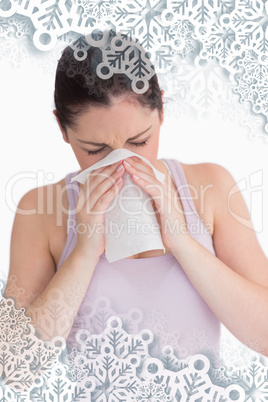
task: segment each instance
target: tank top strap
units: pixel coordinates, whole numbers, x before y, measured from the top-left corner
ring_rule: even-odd
[[[79,171],[70,173],[68,174],[67,175],[65,179],[65,183],[67,191],[68,200],[69,204],[69,211],[71,214],[75,214],[77,199],[79,191],[79,186],[77,181],[75,181],[72,183],[71,184],[71,179],[77,175],[80,170]]]
[[[187,182],[184,171],[181,165],[178,160],[172,159],[162,159],[169,168],[169,172],[170,171],[178,190],[184,211],[185,215],[196,215],[199,217],[189,189],[189,185]]]
[[[76,206],[79,190],[80,192],[78,182],[71,183],[71,179],[78,174],[79,171],[68,173],[65,178],[65,185],[66,187],[69,206],[68,214],[67,229],[67,240],[60,259],[57,269],[59,268],[71,252],[75,246],[77,238],[76,229],[77,222],[76,217]]]

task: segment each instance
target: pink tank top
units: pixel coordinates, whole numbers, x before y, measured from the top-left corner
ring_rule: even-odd
[[[107,319],[112,316],[120,317],[124,329],[129,333],[137,333],[143,329],[149,329],[152,333],[152,341],[150,345],[150,355],[157,357],[166,345],[171,346],[181,358],[197,353],[210,353],[219,345],[220,333],[220,322],[190,282],[173,254],[166,254],[154,257],[137,259],[123,259],[110,264],[103,253],[100,257],[96,266],[85,296],[81,304],[71,331],[67,340],[67,346],[69,350],[73,347],[79,348],[79,336],[78,331],[87,329],[91,334],[105,331]],[[177,187],[185,213],[188,230],[192,236],[212,253],[215,254],[212,238],[198,215],[193,201],[190,194],[182,167],[178,161],[171,159],[161,159],[166,165]],[[57,270],[76,246],[76,216],[75,209],[79,187],[77,182],[70,183],[70,179],[78,173],[74,172],[67,175],[66,180],[69,202],[69,223],[67,240]]]

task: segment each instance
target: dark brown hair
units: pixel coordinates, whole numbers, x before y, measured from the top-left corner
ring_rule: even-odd
[[[67,127],[74,128],[78,116],[84,112],[89,110],[90,106],[109,108],[113,104],[113,100],[122,96],[132,101],[137,102],[143,107],[149,108],[152,111],[156,109],[161,112],[163,106],[161,92],[156,74],[154,73],[148,81],[148,89],[143,93],[138,93],[132,90],[132,81],[126,74],[121,72],[113,74],[110,78],[106,79],[100,78],[96,71],[99,64],[102,63],[102,50],[98,47],[90,46],[84,59],[78,57],[79,51],[75,53],[73,47],[69,46],[64,49],[58,64],[56,73],[54,99],[57,116],[62,127],[65,132]],[[109,31],[110,39],[115,36],[115,31]],[[106,69],[102,69],[103,75]],[[151,68],[153,68],[152,64],[150,63]]]

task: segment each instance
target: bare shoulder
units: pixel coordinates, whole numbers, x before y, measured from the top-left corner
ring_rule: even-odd
[[[205,162],[205,163],[190,164],[180,163],[183,169],[191,196],[195,205],[198,214],[205,224],[212,237],[215,230],[215,215],[217,206],[219,206],[219,202],[223,202],[223,194],[227,194],[229,189],[234,185],[234,181],[228,170],[222,166],[214,163]]]
[[[230,173],[227,169],[220,165],[215,163],[205,162],[206,163],[188,164],[180,163],[184,171],[187,181],[197,184],[213,184],[219,186],[220,183],[219,180],[224,180],[224,183],[233,181],[232,175]]]
[[[249,219],[249,214],[241,193],[233,176],[225,167],[214,163],[202,163],[198,164],[192,165],[183,164],[183,168],[185,172],[186,179],[195,186],[203,188],[210,188],[210,194],[214,207],[214,215],[222,213],[224,210],[228,209],[235,213],[240,213],[245,219]]]
[[[41,223],[41,222],[46,226],[53,222],[59,213],[68,210],[68,198],[66,192],[65,184],[65,180],[63,179],[58,182],[35,188],[30,190],[22,196],[18,205],[17,210],[17,215],[26,216]]]
[[[61,245],[66,222],[63,206],[67,207],[67,202],[64,187],[64,180],[60,180],[59,182],[30,190],[20,199],[14,220],[11,237],[9,277],[14,276],[17,281],[17,287],[24,289],[25,294],[36,294],[40,293],[55,273],[56,269],[56,261],[53,247],[56,248]],[[61,220],[61,225],[57,226],[57,219]]]
[[[31,189],[22,196],[18,204],[13,226],[13,232],[24,230],[35,232],[37,235],[38,231],[42,237],[48,240],[50,235],[56,228],[57,222],[63,223],[69,207],[68,202],[65,185],[65,180],[63,179],[55,183]]]
[[[36,229],[34,230],[41,230],[44,235],[47,246],[56,266],[58,264],[64,244],[66,240],[67,222],[69,207],[65,178],[57,182],[30,190],[21,200],[19,207],[23,210],[32,210],[33,212],[31,220]]]
[[[21,198],[19,202],[18,207],[22,207],[20,208],[27,207],[36,206],[37,208],[38,202],[46,203],[47,207],[49,202],[51,202],[52,198],[50,198],[50,194],[56,194],[59,189],[63,189],[65,185],[65,180],[63,179],[55,183],[34,188],[25,193]],[[43,208],[44,207],[46,206],[43,204]]]

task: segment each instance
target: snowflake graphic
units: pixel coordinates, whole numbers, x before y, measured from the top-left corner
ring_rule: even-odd
[[[85,77],[86,85],[90,92],[94,91],[98,94],[108,89],[104,87],[109,84],[108,80],[115,74],[119,73],[123,73],[130,78],[132,90],[137,93],[144,93],[149,88],[149,80],[155,73],[154,68],[148,56],[138,41],[127,37],[121,33],[117,34],[113,30],[104,32],[103,36],[101,31],[81,37],[70,46],[74,51],[73,56],[80,63],[78,65],[69,61],[69,59],[62,63],[63,68],[70,77],[76,74],[81,74]],[[99,63],[94,71],[91,70],[87,56],[87,52],[92,47],[98,47],[102,53],[102,62]],[[102,79],[101,84],[97,83],[94,77],[95,73]]]
[[[234,381],[242,387],[245,391],[245,401],[253,402],[255,401],[262,402],[267,401],[268,395],[268,371],[266,366],[265,368],[256,355],[252,363],[246,367],[242,368],[233,368],[232,372],[228,374],[233,382]]]
[[[179,20],[174,23],[170,28],[169,33],[171,35],[172,39],[170,43],[171,49],[170,54],[173,55],[176,53],[181,55],[182,57],[186,57],[187,54],[194,50],[196,46],[196,42],[193,38],[194,27],[189,21]]]
[[[262,115],[258,114],[250,114],[251,108],[249,102],[242,104],[233,96],[228,99],[220,101],[218,110],[224,120],[228,120],[238,122],[243,126],[249,128],[250,132],[249,137],[253,140],[257,138],[262,137],[268,142],[268,136],[265,137],[263,133],[264,131],[265,119]]]
[[[205,330],[200,330],[197,328],[195,328],[195,329],[191,331],[189,335],[189,339],[195,350],[199,351],[203,350],[208,349],[211,342],[210,338],[207,335]]]
[[[131,40],[126,39],[120,34],[113,38],[110,49],[106,49],[103,53],[103,62],[97,67],[97,73],[101,78],[106,79],[110,77],[114,73],[119,73],[124,72],[131,80],[131,85],[134,92],[139,93],[145,93],[149,87],[149,79],[156,73],[150,61],[141,45],[136,42],[134,46]],[[102,73],[104,69],[106,73]]]
[[[8,38],[8,35],[10,31],[10,24],[8,20],[6,19],[0,18],[0,38],[3,37],[6,39]]]
[[[261,62],[256,53],[252,50],[249,50],[244,53],[244,57],[243,57],[238,61],[239,65],[243,67],[244,71],[242,75],[237,78],[238,86],[234,88],[235,93],[239,93],[241,97],[240,102],[250,101],[253,106],[253,111],[258,114],[261,113],[268,116],[268,63],[265,64]]]
[[[229,60],[233,61],[233,52],[232,47],[234,42],[236,38],[235,33],[232,29],[224,26],[217,22],[210,27],[210,33],[208,37],[203,42],[203,50],[207,52],[210,58],[216,57],[220,62],[223,67],[227,64]]]
[[[224,15],[221,17],[224,21],[224,24],[232,26],[236,34],[237,41],[243,45],[252,49],[260,54],[266,54],[268,45],[267,36],[267,10],[264,2],[258,0],[254,0],[250,2],[245,2],[242,0],[237,0],[235,9],[228,15]]]
[[[232,384],[232,380],[229,376],[229,379],[226,375],[226,368],[223,366],[221,366],[217,368],[211,367],[209,371],[209,374],[212,381],[215,385],[225,386],[226,387],[231,384]]]
[[[17,309],[13,300],[2,298],[0,308],[0,372],[2,384],[7,384],[12,390],[11,394],[12,396],[11,400],[15,400],[13,392],[25,393],[40,381],[44,372],[51,369],[65,345],[64,339],[54,339],[51,343],[46,345],[35,335],[35,331],[30,322],[30,318],[25,316],[25,308]]]
[[[6,402],[16,401],[57,400],[73,401],[86,400],[98,401],[119,400],[139,401],[204,400],[234,400],[230,397],[235,393],[237,401],[252,400],[255,395],[261,401],[267,397],[267,369],[254,354],[248,366],[236,367],[230,364],[226,367],[222,366],[218,369],[212,366],[208,358],[201,354],[190,356],[179,360],[174,354],[173,348],[167,344],[163,349],[160,358],[150,356],[149,347],[153,341],[154,335],[151,330],[143,329],[131,334],[123,328],[123,320],[114,314],[107,319],[105,328],[97,334],[81,328],[75,336],[80,349],[74,347],[68,354],[63,338],[57,337],[45,343],[37,337],[23,309],[16,309],[14,301],[2,298],[1,305],[0,375],[1,373],[0,396]],[[97,316],[99,309],[110,308],[109,299],[99,298],[96,305],[89,306],[91,316]],[[133,309],[125,315],[125,319],[140,323],[143,317],[137,309]],[[16,333],[16,349],[5,337],[9,331]],[[54,292],[50,297],[60,299],[58,292]],[[160,312],[153,312],[157,318]]]
[[[223,99],[222,100],[223,95],[227,101],[231,97],[234,84],[229,81],[222,69],[215,60],[209,59],[206,54],[200,53],[200,56],[195,58],[195,65],[191,65],[187,59],[183,59],[180,63],[177,68],[172,70],[170,74],[166,73],[167,92],[173,97],[176,97],[182,100],[183,105],[186,104],[201,119],[217,110]]]
[[[170,401],[172,400],[171,396],[166,394],[165,390],[164,385],[159,385],[155,384],[151,379],[148,384],[143,384],[138,390],[136,396],[136,401],[146,402],[147,401],[151,401],[155,402],[162,401]]]
[[[15,34],[16,38],[20,38],[24,35],[27,35],[28,37],[32,37],[34,33],[34,29],[33,25],[29,19],[23,16],[16,14],[14,16],[10,17],[7,21],[10,28],[10,30],[15,31]]]
[[[93,18],[95,21],[95,23],[99,23],[110,18],[111,18],[112,15],[114,11],[116,4],[116,0],[90,0],[92,1],[84,0],[76,0],[76,2],[77,6],[81,6],[83,10],[82,17],[84,19]]]
[[[153,328],[154,332],[157,333],[163,331],[166,327],[168,320],[167,316],[161,311],[154,309],[151,313],[147,313],[146,322],[145,320],[145,325],[148,324],[150,328]]]
[[[15,275],[11,275],[8,279],[5,288],[7,294],[9,293],[13,295],[13,297],[16,301],[16,307],[19,308],[23,306],[25,306],[29,304],[34,300],[35,300],[38,295],[33,293],[29,292],[26,293],[24,289],[19,287],[18,287],[16,282],[17,280]]]
[[[161,362],[163,363],[163,367],[168,370],[175,372],[181,370],[187,366],[186,361],[184,358],[180,359],[174,354],[174,350],[170,345],[163,347],[161,356],[160,357]]]
[[[83,314],[79,313],[76,317],[72,328],[69,337],[69,342],[71,347],[75,348],[80,346],[79,342],[75,341],[76,335],[81,328],[88,328],[91,333],[99,334],[103,332],[106,328],[107,320],[116,314],[122,321],[122,325],[124,330],[130,333],[136,333],[139,331],[141,322],[143,317],[143,314],[141,310],[135,308],[131,309],[125,313],[121,314],[116,313],[111,306],[110,300],[106,297],[102,296],[97,298],[93,303],[89,303],[85,301],[82,302],[82,308]]]
[[[146,90],[147,83],[153,73],[147,62],[149,57],[156,70],[172,77],[177,66],[182,63],[185,69],[180,71],[183,78],[190,66],[198,70],[210,60],[216,60],[222,69],[228,73],[230,82],[236,81],[236,90],[241,95],[240,102],[250,101],[252,115],[261,115],[265,120],[260,127],[251,119],[244,118],[242,124],[250,128],[251,139],[268,133],[267,115],[267,70],[268,66],[267,49],[268,45],[267,32],[267,8],[264,1],[258,0],[247,1],[219,0],[189,2],[185,0],[78,0],[58,0],[29,2],[25,0],[11,0],[0,3],[0,39],[6,39],[0,42],[0,54],[3,59],[7,58],[19,66],[35,50],[26,42],[18,47],[11,39],[21,40],[25,37],[31,39],[36,49],[48,52],[57,46],[57,42],[69,44],[71,38],[75,40],[80,36],[98,29],[111,29],[138,38],[146,52],[136,52],[129,67],[131,49],[126,44],[116,45],[108,52],[102,48],[104,61],[98,72],[102,78],[117,71],[124,71],[133,81],[133,90]],[[193,97],[186,105],[200,118],[207,114],[194,90]],[[255,60],[260,65],[253,71],[247,72],[248,58],[245,54],[249,51],[253,52]],[[207,84],[199,74],[195,83],[200,89],[200,93],[205,92]],[[214,105],[221,102],[228,102],[229,98],[217,100],[220,91],[216,91],[216,101],[207,103]],[[86,50],[80,48],[79,57],[83,58]],[[164,88],[167,94],[172,85],[168,84]],[[181,95],[176,98],[183,108]],[[188,63],[183,63],[186,58]],[[180,81],[180,77],[174,80]]]

